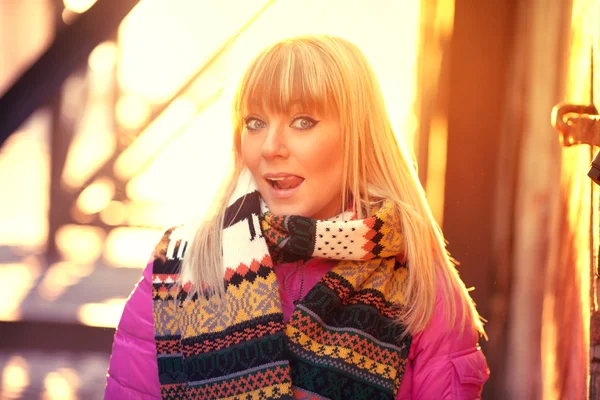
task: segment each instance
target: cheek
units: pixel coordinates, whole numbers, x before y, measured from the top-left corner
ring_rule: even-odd
[[[343,166],[343,156],[340,145],[336,142],[332,142],[330,143],[321,143],[313,147],[313,150],[307,160],[312,172],[318,176],[327,177],[328,179],[336,177],[341,177]]]
[[[315,148],[311,156],[306,158],[308,170],[308,176],[310,180],[310,191],[315,198],[318,198],[322,201],[329,201],[331,197],[335,197],[342,192],[343,162],[343,155],[340,147],[335,144],[333,145],[323,145]]]

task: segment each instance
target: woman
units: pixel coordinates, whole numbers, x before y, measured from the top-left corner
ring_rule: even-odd
[[[202,398],[263,399],[267,398],[398,399],[478,399],[489,372],[477,340],[484,331],[479,316],[446,251],[442,234],[431,214],[409,155],[396,141],[375,76],[362,52],[350,42],[333,36],[308,36],[281,41],[263,51],[252,61],[239,86],[234,103],[234,142],[232,175],[214,201],[213,212],[199,225],[167,230],[142,278],[126,306],[115,337],[105,398]]]

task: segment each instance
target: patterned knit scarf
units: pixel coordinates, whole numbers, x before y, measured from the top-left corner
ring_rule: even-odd
[[[396,322],[404,299],[407,265],[402,262],[404,246],[400,220],[390,203],[384,203],[372,217],[361,220],[344,220],[344,215],[325,221],[296,216],[278,217],[265,210],[260,195],[248,173],[243,173],[226,211],[223,235],[224,281],[226,290],[224,300],[209,296],[190,295],[190,285],[178,285],[178,270],[191,234],[182,228],[168,230],[156,249],[153,273],[153,305],[159,376],[162,399],[326,399],[394,399],[402,379],[411,341],[410,335],[404,335],[404,326]],[[288,322],[284,323],[277,282],[273,265],[312,257],[336,259],[337,263],[309,292],[297,305]]]

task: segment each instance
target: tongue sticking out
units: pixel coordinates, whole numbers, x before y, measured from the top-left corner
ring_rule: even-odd
[[[274,184],[276,188],[283,189],[290,189],[294,188],[298,186],[302,183],[304,179],[296,176],[290,176],[288,177],[283,178],[285,179],[275,181]]]

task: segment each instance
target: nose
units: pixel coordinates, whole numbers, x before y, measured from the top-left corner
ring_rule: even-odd
[[[268,129],[262,146],[262,153],[263,157],[267,159],[278,158],[286,158],[289,154],[285,141],[285,135],[284,128],[282,124],[271,124]]]

